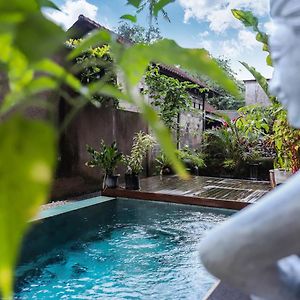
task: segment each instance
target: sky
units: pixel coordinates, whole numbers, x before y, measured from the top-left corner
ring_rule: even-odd
[[[191,48],[204,48],[210,52],[214,57],[224,57],[230,59],[232,68],[237,74],[238,78],[243,80],[252,78],[251,74],[238,62],[243,61],[254,67],[268,78],[272,78],[272,68],[266,66],[266,53],[262,51],[262,45],[255,40],[255,35],[250,29],[246,28],[232,16],[231,9],[235,8],[238,9],[250,10],[260,19],[260,28],[270,34],[273,29],[272,23],[269,16],[269,0],[177,0],[166,7],[171,23],[169,23],[161,17],[159,19],[159,26],[163,37],[173,39],[182,47]],[[115,30],[118,26],[121,16],[127,13],[133,13],[134,11],[130,6],[126,5],[127,0],[53,0],[60,7],[61,11],[47,10],[46,15],[66,29],[70,27],[77,19],[78,15],[82,14],[92,19],[111,30]],[[139,15],[137,24],[144,25],[147,20],[146,15]]]

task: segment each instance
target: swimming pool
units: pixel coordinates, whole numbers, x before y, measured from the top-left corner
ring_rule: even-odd
[[[70,214],[65,214],[41,221],[30,233],[25,243],[21,262],[17,270],[17,276],[15,288],[15,299],[202,299],[216,280],[206,272],[199,259],[197,251],[203,233],[230,216],[232,211],[156,202],[124,199],[106,201],[83,209],[75,210]]]

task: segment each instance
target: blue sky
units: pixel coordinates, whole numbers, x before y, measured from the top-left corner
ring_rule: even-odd
[[[159,21],[161,32],[164,37],[174,39],[180,46],[191,48],[205,48],[215,57],[223,56],[231,60],[232,66],[240,79],[248,79],[252,76],[240,65],[239,61],[244,61],[255,67],[264,75],[269,78],[272,76],[272,68],[266,66],[265,60],[266,54],[261,50],[261,46],[255,39],[255,35],[234,19],[230,12],[232,8],[244,9],[253,11],[259,18],[261,23],[261,28],[269,33],[272,31],[272,24],[268,14],[269,6],[269,0],[176,0],[176,2],[167,6],[167,11],[171,20],[171,24],[160,18]],[[82,14],[113,30],[118,26],[120,16],[126,13],[133,13],[131,7],[126,5],[127,0],[56,0],[54,1],[62,10],[62,12],[51,11],[47,11],[47,15],[65,28],[70,27],[76,20],[79,14]],[[142,26],[146,21],[146,17],[142,15],[138,17],[138,21]]]

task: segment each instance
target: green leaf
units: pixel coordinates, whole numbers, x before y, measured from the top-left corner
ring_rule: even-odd
[[[45,59],[33,65],[34,70],[37,71],[43,72],[47,74],[51,74],[53,76],[57,79],[59,83],[63,83],[67,84],[76,91],[80,92],[82,87],[79,79],[78,79],[73,75],[67,71],[62,67],[53,61],[49,59]]]
[[[37,0],[38,3],[40,7],[46,7],[54,9],[60,11],[60,9],[53,1],[47,0]]]
[[[171,3],[175,2],[175,0],[161,0],[157,2],[156,2],[153,7],[153,12],[154,16],[156,16],[157,17],[159,12],[164,9],[164,7]]]
[[[270,54],[269,54],[266,59],[267,65],[269,66],[273,66],[273,62]]]
[[[74,49],[71,52],[68,56],[68,59],[71,60],[75,58],[92,47],[100,46],[107,43],[111,42],[111,36],[109,32],[105,30],[101,29],[102,30],[97,30],[92,33],[82,40],[82,42]]]
[[[235,84],[219,66],[215,60],[211,58],[208,52],[203,49],[185,49],[180,47],[174,41],[165,39],[150,45],[138,44],[124,50],[123,55],[120,56],[120,60],[118,63],[131,86],[136,86],[142,78],[150,62],[155,62],[164,63],[168,65],[177,65],[188,70],[198,72],[208,76],[222,87],[235,96],[240,96],[237,86]]]
[[[41,76],[30,82],[25,88],[24,86],[22,92],[16,91],[12,91],[6,95],[1,105],[0,106],[0,114],[4,114],[15,106],[23,101],[29,100],[30,101],[32,97],[39,93],[54,90],[58,87],[58,82],[55,80],[51,78],[43,76]]]
[[[53,129],[47,124],[43,122],[26,120],[20,117],[15,117],[0,125],[0,137],[1,141],[0,154],[0,192],[0,237],[1,241],[0,246],[0,286],[3,299],[12,299],[13,277],[13,273],[22,239],[22,237],[29,225],[28,221],[37,213],[41,204],[45,202],[47,198],[51,181],[55,158],[55,135]]]
[[[28,15],[26,19],[23,22],[19,23],[16,29],[15,40],[15,44],[22,53],[26,56],[29,61],[36,61],[43,58],[48,57],[61,47],[66,39],[65,32],[58,26],[52,22],[48,20],[39,13]]]
[[[127,14],[124,15],[119,18],[121,19],[128,20],[132,22],[132,23],[136,23],[137,21],[137,17],[133,15]]]
[[[258,24],[258,20],[253,14],[251,11],[246,11],[234,9],[231,10],[234,17],[242,22],[246,27],[250,27],[251,26],[255,28],[257,28]]]
[[[140,4],[141,4],[142,0],[128,0],[127,3],[127,5],[131,5],[135,7],[135,8],[139,8]]]
[[[130,103],[132,103],[132,100],[124,93],[119,90],[119,89],[112,85],[106,84],[102,82],[96,82],[88,85],[89,94],[87,95],[90,97],[94,95],[95,94],[100,94],[104,96],[107,96],[115,98],[120,100],[124,100]]]
[[[36,0],[25,0],[27,1],[19,0],[13,0],[9,1],[1,0],[0,3],[0,12],[4,13],[5,12],[13,13],[18,12],[25,14],[36,12],[39,10],[39,7]]]

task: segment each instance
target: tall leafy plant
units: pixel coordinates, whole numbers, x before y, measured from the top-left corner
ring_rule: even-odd
[[[143,161],[148,152],[148,150],[152,148],[155,144],[156,142],[154,138],[150,135],[143,132],[139,132],[134,136],[133,140],[133,144],[131,152],[129,155],[124,155],[123,157],[123,161],[125,164],[127,169],[126,172],[128,174],[138,175],[142,172],[143,168]]]

